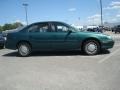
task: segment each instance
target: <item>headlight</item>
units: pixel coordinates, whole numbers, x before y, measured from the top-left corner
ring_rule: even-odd
[[[112,37],[111,36],[107,36],[108,39],[112,39]]]
[[[110,35],[109,35],[101,35],[101,39],[106,39],[104,40],[113,39]]]

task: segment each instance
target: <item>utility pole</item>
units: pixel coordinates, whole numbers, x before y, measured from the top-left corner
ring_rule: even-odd
[[[28,17],[27,8],[28,4],[27,3],[23,3],[24,8],[25,8],[26,19],[26,23],[28,26]]]
[[[103,9],[102,4],[102,0],[100,0],[100,4],[101,14],[101,25],[103,28]]]
[[[80,27],[80,17],[78,17],[78,24]]]

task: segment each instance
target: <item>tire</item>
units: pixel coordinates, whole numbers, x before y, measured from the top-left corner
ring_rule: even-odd
[[[84,50],[85,54],[90,55],[95,55],[99,53],[100,51],[100,45],[98,41],[94,40],[86,40],[88,41],[84,42],[83,47],[83,52]]]
[[[30,55],[31,51],[31,47],[28,43],[24,42],[22,44],[21,42],[18,46],[18,54],[23,57],[26,57]]]

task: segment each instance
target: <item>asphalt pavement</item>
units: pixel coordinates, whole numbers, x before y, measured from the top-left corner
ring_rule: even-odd
[[[17,51],[5,49],[0,50],[0,90],[119,90],[120,88],[120,38],[118,37],[114,38],[116,42],[114,48],[102,52],[101,54],[93,56],[89,56],[85,55],[78,51],[74,51],[68,52],[69,51],[51,52],[35,52],[29,57],[18,57]]]

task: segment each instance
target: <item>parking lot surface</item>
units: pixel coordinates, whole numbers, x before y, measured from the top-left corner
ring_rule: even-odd
[[[120,42],[120,38],[115,39],[116,42],[114,48],[109,50],[104,51],[100,54],[95,56],[87,56],[78,51],[74,51],[46,52],[35,52],[29,57],[20,57],[17,55],[17,51],[5,49],[0,50],[0,90],[119,90],[120,88]]]

